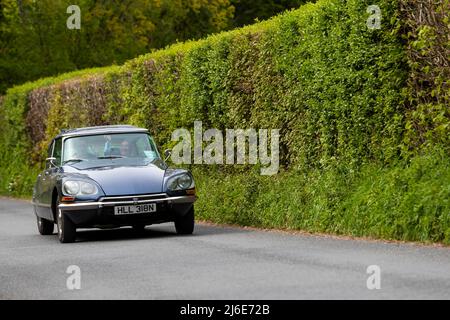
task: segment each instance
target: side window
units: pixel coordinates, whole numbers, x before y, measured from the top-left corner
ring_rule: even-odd
[[[47,155],[48,158],[52,157],[52,156],[54,141],[51,141],[53,142],[49,145]]]
[[[62,145],[62,139],[60,138],[56,140],[55,141],[55,146],[53,152],[53,157],[56,158],[55,163],[59,165],[61,164]]]

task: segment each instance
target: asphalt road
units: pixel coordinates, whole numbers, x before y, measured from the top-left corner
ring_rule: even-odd
[[[229,227],[219,227],[197,224],[195,234],[191,236],[177,236],[172,224],[150,226],[140,237],[129,228],[110,230],[81,230],[76,244],[59,244],[57,235],[43,236],[38,234],[30,202],[0,198],[0,299],[450,299],[450,247],[428,247],[411,244],[397,244],[369,241],[334,239],[328,237],[286,234],[282,232],[268,232]],[[380,266],[380,289],[368,290],[367,285],[367,268],[370,264]],[[77,265],[81,273],[81,288],[77,290],[68,290],[66,282],[71,275],[65,272],[70,265]]]

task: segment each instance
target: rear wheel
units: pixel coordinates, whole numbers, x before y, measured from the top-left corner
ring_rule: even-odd
[[[75,241],[76,237],[76,228],[72,221],[67,217],[64,214],[60,209],[58,209],[59,202],[58,200],[56,205],[57,215],[57,221],[58,237],[60,242],[63,243],[70,243]]]
[[[190,234],[192,234],[194,230],[195,221],[194,214],[194,207],[192,206],[190,210],[183,216],[180,216],[175,219],[175,226],[177,234],[185,235]]]
[[[53,222],[43,218],[36,216],[37,220],[37,224],[39,233],[42,235],[49,235],[53,234],[54,228],[54,224]]]

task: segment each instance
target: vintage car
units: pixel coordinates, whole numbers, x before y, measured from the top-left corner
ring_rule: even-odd
[[[63,131],[53,139],[49,146],[45,169],[38,175],[33,192],[33,205],[39,233],[43,235],[52,235],[56,222],[59,241],[64,243],[76,241],[76,228],[116,228],[124,226],[131,226],[138,231],[142,231],[148,225],[174,221],[177,234],[192,234],[194,229],[194,203],[197,198],[193,176],[188,170],[169,168],[164,159],[162,159],[153,139],[146,129],[122,125],[81,128]],[[165,158],[171,154],[167,149]]]

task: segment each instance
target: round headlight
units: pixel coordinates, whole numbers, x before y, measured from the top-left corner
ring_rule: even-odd
[[[177,182],[178,186],[182,189],[187,189],[191,186],[192,182],[192,179],[189,174],[185,174],[181,176],[177,179]]]
[[[170,181],[168,186],[169,190],[173,190],[171,191],[177,190],[178,186],[177,185],[177,179],[172,179],[174,180]]]
[[[84,182],[82,182],[81,185],[81,193],[85,195],[88,195],[97,193],[97,189],[96,186],[90,183]]]
[[[74,195],[78,194],[80,190],[80,186],[78,182],[76,181],[66,181],[63,186],[63,190],[66,194],[70,195]]]

